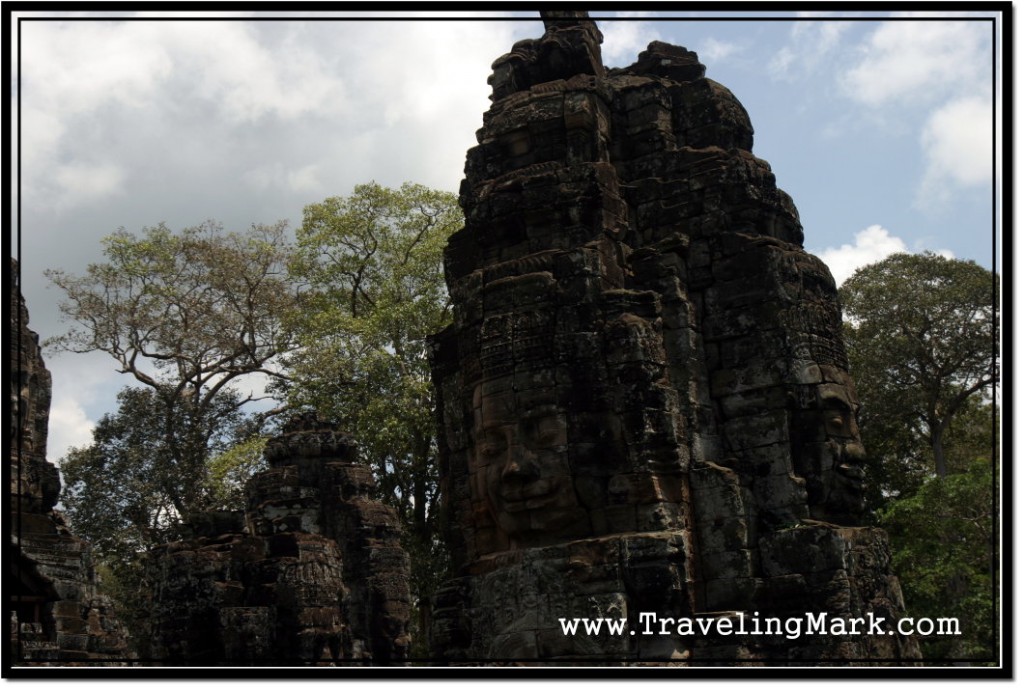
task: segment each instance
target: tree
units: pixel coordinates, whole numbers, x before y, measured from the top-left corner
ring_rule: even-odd
[[[302,226],[297,233],[297,252],[291,267],[294,277],[304,284],[302,309],[295,313],[294,331],[300,335],[300,348],[287,359],[291,381],[286,388],[293,406],[314,408],[323,415],[339,420],[359,442],[364,457],[371,463],[380,484],[383,498],[397,508],[407,528],[406,545],[413,557],[413,594],[425,605],[442,573],[437,561],[443,558],[435,525],[438,478],[434,395],[430,375],[427,337],[442,330],[450,322],[450,306],[443,278],[442,255],[447,238],[463,224],[455,195],[408,183],[396,190],[372,183],[358,186],[349,197],[333,197],[306,207]]]
[[[873,510],[883,509],[893,498],[908,498],[915,494],[924,482],[934,475],[934,465],[931,449],[921,435],[913,434],[912,420],[901,425],[898,419],[872,420],[862,434],[864,443],[869,452],[865,468],[870,481],[867,487],[867,506]],[[998,427],[998,412],[993,404],[979,396],[968,399],[954,418],[944,435],[943,446],[949,474],[964,473],[973,461],[984,460],[993,465],[995,461],[994,429]]]
[[[67,333],[47,342],[54,349],[75,352],[103,351],[114,357],[121,371],[147,387],[152,395],[146,404],[163,408],[148,419],[161,425],[161,455],[167,472],[186,474],[192,480],[189,487],[165,495],[179,517],[205,507],[204,489],[213,435],[260,395],[227,395],[242,378],[260,374],[274,378],[284,376],[273,363],[291,348],[293,336],[285,327],[285,319],[296,303],[295,291],[288,280],[286,266],[288,254],[284,223],[253,226],[247,234],[228,233],[212,222],[174,234],[162,224],[145,230],[140,238],[121,229],[104,240],[105,263],[89,265],[85,275],[77,278],[62,271],[47,271],[47,275],[67,296],[59,305],[62,317],[73,324]]]
[[[177,537],[183,507],[198,509],[209,506],[201,497],[209,491],[205,484],[197,480],[205,475],[202,469],[182,466],[173,449],[201,447],[184,455],[187,460],[201,459],[227,452],[241,436],[246,436],[245,416],[237,409],[237,394],[228,391],[217,396],[203,430],[172,420],[168,426],[165,416],[182,414],[180,407],[167,409],[153,390],[127,387],[118,392],[118,412],[102,416],[94,429],[92,445],[71,449],[60,462],[64,483],[62,501],[77,533],[90,542],[99,554],[123,562],[131,561],[138,553]],[[169,445],[164,431],[169,426],[175,443]]]
[[[182,537],[183,510],[194,512],[214,508],[240,510],[244,507],[235,485],[259,469],[251,464],[250,447],[262,447],[262,437],[253,437],[253,420],[238,409],[239,394],[224,389],[215,396],[203,417],[183,412],[189,401],[169,409],[153,389],[125,387],[118,395],[118,412],[102,416],[94,429],[92,445],[72,449],[60,462],[64,482],[61,500],[75,533],[90,542],[110,592],[115,596],[121,618],[127,622],[137,642],[146,641],[145,615],[152,586],[148,565],[150,549]],[[172,430],[173,444],[168,441],[166,429]],[[209,474],[202,466],[211,458]]]
[[[909,614],[917,617],[957,617],[963,634],[956,637],[922,636],[922,646],[927,659],[989,659],[993,656],[994,581],[994,434],[999,413],[992,394],[998,379],[998,298],[995,275],[972,262],[948,259],[928,253],[921,255],[896,255],[861,269],[839,289],[847,320],[844,329],[851,365],[862,403],[861,430],[869,456],[869,473],[875,496],[868,498],[892,542],[894,570],[900,575]]]
[[[846,317],[845,334],[853,374],[863,403],[861,425],[867,447],[874,456],[890,459],[922,477],[921,459],[927,457],[935,473],[944,478],[949,472],[948,438],[959,417],[985,404],[985,397],[999,380],[997,344],[998,334],[998,297],[995,274],[974,263],[926,253],[921,255],[897,254],[858,270],[839,290]]]
[[[125,389],[119,396],[119,411],[100,420],[91,446],[74,450],[61,462],[66,482],[64,500],[75,531],[92,541],[131,625],[143,613],[148,550],[177,537],[182,523],[193,515],[229,503],[238,493],[226,484],[233,471],[210,462],[224,457],[233,444],[252,438],[274,410],[248,416],[244,409],[263,395],[238,393],[237,385],[253,375],[281,378],[276,360],[292,347],[293,337],[286,327],[287,315],[296,305],[295,291],[287,276],[288,247],[284,224],[253,226],[247,234],[226,233],[213,222],[174,233],[163,225],[144,229],[140,236],[120,230],[103,240],[105,262],[90,264],[82,277],[51,270],[46,275],[66,294],[59,306],[63,318],[72,323],[67,333],[48,342],[49,347],[70,352],[106,351],[117,363],[119,372],[131,375],[143,388]]]
[[[891,502],[882,514],[881,524],[889,533],[893,546],[893,568],[900,576],[909,614],[917,618],[956,617],[963,635],[953,637],[932,635],[920,637],[926,659],[994,659],[994,601],[993,467],[987,459],[973,461],[962,473],[928,479],[914,495]]]

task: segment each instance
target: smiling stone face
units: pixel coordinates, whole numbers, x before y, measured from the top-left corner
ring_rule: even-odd
[[[832,381],[813,386],[808,397],[810,405],[797,414],[799,447],[795,450],[797,470],[806,480],[809,506],[812,518],[846,523],[856,521],[864,508],[864,464],[866,456],[856,419],[859,406],[852,381],[847,373],[828,367]]]
[[[568,460],[568,440],[566,415],[551,391],[541,389],[528,392],[505,391],[486,395],[478,385],[474,394],[475,414],[470,469],[474,502],[485,504],[492,519],[514,547],[536,546],[565,538],[585,534],[588,527],[587,517],[577,497]]]

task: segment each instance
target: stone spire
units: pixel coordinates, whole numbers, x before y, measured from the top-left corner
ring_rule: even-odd
[[[11,259],[13,284],[10,296],[8,355],[12,417],[9,452],[12,562],[9,571],[12,665],[121,664],[130,658],[126,631],[114,614],[111,602],[100,593],[93,569],[90,545],[70,533],[60,512],[54,510],[62,486],[57,468],[45,458],[51,393],[51,376],[41,356],[38,335],[28,328],[29,316],[18,282],[19,264]]]
[[[267,445],[264,454],[271,468],[254,476],[245,487],[248,501],[244,515],[216,512],[192,519],[192,538],[162,546],[158,555],[153,617],[155,656],[170,664],[206,665],[305,664],[333,665],[356,661],[376,665],[401,664],[409,650],[409,559],[401,545],[399,520],[391,508],[371,498],[376,484],[368,467],[358,461],[354,440],[314,414],[295,415]]]
[[[467,225],[450,238],[444,261],[455,321],[434,339],[433,372],[438,395],[444,506],[455,577],[438,597],[434,643],[437,655],[453,659],[584,661],[819,661],[858,658],[915,658],[916,644],[902,636],[810,637],[800,640],[667,636],[564,636],[559,618],[623,617],[635,631],[641,611],[675,617],[800,616],[812,610],[853,617],[871,611],[893,617],[903,609],[883,532],[858,526],[863,493],[856,392],[847,370],[835,284],[824,264],[803,250],[803,230],[791,199],[777,187],[769,165],[752,155],[753,129],[745,109],[726,88],[707,78],[696,53],[655,41],[626,69],[605,70],[600,61],[600,32],[584,13],[544,13],[544,36],[520,42],[493,64],[491,105],[468,157],[460,197]]]
[[[492,87],[492,101],[497,101],[512,93],[528,90],[531,86],[569,78],[579,74],[604,77],[605,71],[601,58],[600,45],[604,38],[595,23],[589,19],[587,13],[582,11],[556,12],[543,11],[545,34],[541,39],[527,39],[516,43],[509,53],[497,59],[492,66],[493,74],[487,81]]]

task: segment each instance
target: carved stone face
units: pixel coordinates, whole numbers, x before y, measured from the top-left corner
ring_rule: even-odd
[[[864,508],[864,467],[865,455],[856,418],[859,407],[851,380],[843,373],[837,377],[846,383],[823,383],[813,387],[813,407],[799,414],[799,437],[803,442],[797,452],[797,471],[806,478],[809,505],[812,517],[823,520],[842,522],[855,522]]]
[[[478,386],[474,394],[475,412],[473,443],[470,464],[474,502],[483,501],[497,527],[510,538],[513,548],[549,544],[556,538],[576,536],[585,531],[586,514],[577,497],[568,461],[566,416],[550,391],[518,392],[507,391],[485,395]]]

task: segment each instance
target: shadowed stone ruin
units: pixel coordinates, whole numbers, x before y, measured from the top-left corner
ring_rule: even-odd
[[[410,598],[408,585],[409,559],[399,541],[399,523],[393,509],[370,497],[375,485],[370,469],[357,461],[354,441],[312,415],[293,416],[281,435],[269,440],[265,453],[271,468],[253,477],[246,486],[248,502],[244,515],[228,512],[207,513],[191,521],[192,538],[162,546],[155,561],[159,569],[153,609],[155,656],[167,664],[212,665],[308,664],[360,663],[378,665],[399,664],[408,656]]]
[[[884,532],[859,525],[864,457],[856,421],[858,404],[844,351],[836,286],[825,264],[802,249],[803,233],[793,201],[777,187],[769,165],[752,154],[753,130],[745,109],[725,87],[709,79],[693,51],[654,41],[629,68],[607,69],[601,63],[599,28],[582,12],[542,12],[546,32],[541,39],[521,41],[493,64],[491,105],[467,159],[460,199],[467,225],[451,238],[444,258],[454,307],[454,323],[434,340],[433,373],[438,392],[442,485],[455,576],[437,596],[432,644],[436,657],[453,661],[674,661],[695,664],[847,663],[918,658],[916,642],[900,635],[716,636],[670,631],[643,636],[642,612],[672,618],[711,617],[750,632],[754,617],[880,617],[894,625],[904,607]],[[628,619],[625,634],[563,635],[559,618]]]
[[[153,663],[194,665],[337,664],[402,664],[409,651],[409,558],[399,542],[400,528],[395,511],[371,497],[376,484],[368,467],[358,462],[354,442],[314,416],[298,415],[267,445],[265,454],[271,468],[253,477],[247,485],[248,507],[244,513],[214,512],[191,519],[191,538],[160,547],[155,555],[157,589],[151,614]],[[71,534],[55,507],[61,487],[58,469],[45,459],[51,381],[40,354],[38,336],[27,328],[28,314],[16,285],[12,293],[8,355],[12,403],[10,462],[12,526],[8,575],[11,635],[9,649],[14,665],[122,664],[134,660],[124,626],[114,617],[111,602],[98,592],[89,545]]]
[[[99,592],[88,543],[72,535],[56,506],[61,487],[58,469],[45,459],[52,380],[41,356],[38,335],[28,328],[29,315],[16,282],[11,291],[8,349],[11,411],[9,457],[11,527],[7,573],[10,613],[9,659],[13,665],[116,663],[130,658],[125,629],[113,614],[110,601]],[[12,259],[11,276],[17,281],[18,264]]]

